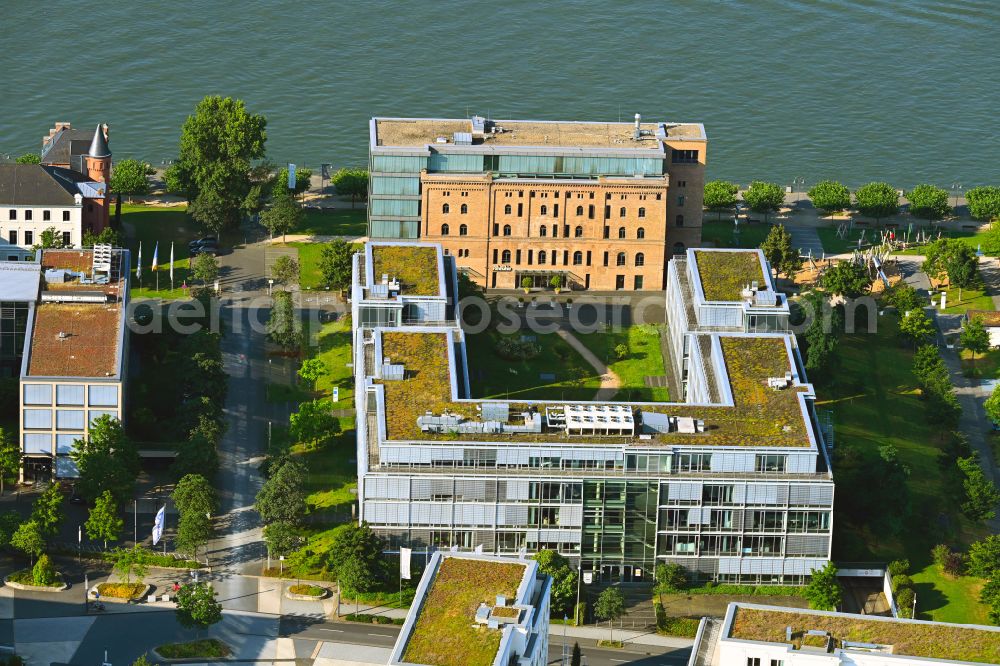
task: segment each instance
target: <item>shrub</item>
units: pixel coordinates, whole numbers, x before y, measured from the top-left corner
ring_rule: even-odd
[[[306,584],[298,584],[290,586],[289,592],[293,594],[317,597],[323,596],[327,589],[319,586]]]
[[[659,591],[668,592],[675,592],[684,589],[688,583],[687,579],[686,572],[683,566],[677,563],[658,564],[655,569],[655,577]]]
[[[896,595],[896,602],[900,617],[907,618],[913,618],[913,607],[915,596],[914,590],[908,587],[900,590]]]
[[[904,589],[908,589],[913,587],[913,580],[908,574],[899,574],[892,577],[891,582],[893,593],[897,594]]]
[[[101,596],[126,599],[133,599],[139,596],[146,588],[145,583],[103,583],[98,586],[98,590]]]
[[[899,560],[895,560],[889,563],[887,567],[890,576],[894,578],[899,575],[906,574],[910,567],[909,559],[903,559]]]
[[[39,557],[32,570],[32,576],[33,584],[37,586],[53,586],[57,580],[57,574],[53,566],[50,558],[46,553]]]
[[[540,346],[533,342],[504,336],[497,341],[495,348],[498,355],[502,358],[513,361],[528,360],[532,359],[538,356],[541,352]]]
[[[627,358],[629,354],[628,346],[624,344],[617,344],[614,349],[615,355],[618,360],[623,360]]]
[[[931,553],[932,559],[934,563],[940,566],[943,566],[948,556],[951,552],[951,550],[946,544],[938,544],[932,548]]]

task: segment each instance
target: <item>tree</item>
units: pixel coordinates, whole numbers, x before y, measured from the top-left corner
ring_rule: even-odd
[[[269,232],[272,236],[281,235],[283,241],[287,232],[296,228],[300,225],[303,218],[303,212],[301,206],[290,196],[283,194],[274,198],[272,205],[261,213],[261,223]]]
[[[986,578],[997,578],[1000,571],[1000,535],[993,534],[971,544],[968,551],[967,570],[970,575]]]
[[[973,358],[973,365],[975,365],[976,357],[977,353],[982,354],[989,350],[990,346],[990,337],[980,317],[975,317],[965,323],[961,334],[960,341],[962,346],[972,352]]]
[[[902,282],[900,282],[883,295],[885,301],[896,308],[899,314],[903,314],[911,310],[922,307],[923,301],[915,289],[911,286]]]
[[[177,478],[181,478],[189,474],[200,474],[207,477],[214,476],[218,469],[218,455],[217,448],[223,434],[223,427],[218,421],[207,414],[198,414],[198,422],[190,432],[188,438],[180,442],[177,448],[177,455],[171,469]]]
[[[131,195],[136,194],[143,195],[148,193],[150,189],[147,175],[151,169],[150,165],[134,159],[124,159],[114,164],[109,185],[111,192]]]
[[[722,213],[727,210],[732,209],[737,200],[738,189],[738,185],[729,181],[719,180],[714,180],[706,183],[704,187],[704,205],[708,210],[717,212],[719,221],[721,219]]]
[[[920,184],[904,194],[909,202],[910,213],[916,217],[929,220],[938,220],[946,216],[951,211],[948,201],[948,192],[940,187],[928,184]]]
[[[110,491],[106,490],[96,500],[94,507],[90,509],[88,518],[84,526],[86,530],[88,538],[92,540],[102,540],[106,549],[108,540],[117,541],[125,523],[119,514],[117,505]]]
[[[667,592],[676,592],[684,589],[688,583],[686,571],[682,565],[673,562],[658,564],[655,569],[655,578],[657,583],[658,589]]]
[[[290,285],[298,282],[299,276],[299,262],[287,255],[282,255],[275,260],[271,267],[271,275],[274,280],[281,284]]]
[[[60,482],[55,482],[39,495],[34,502],[30,520],[37,523],[42,533],[48,536],[53,536],[58,533],[59,527],[65,517],[63,506],[64,497],[61,490]]]
[[[908,312],[901,316],[899,322],[899,330],[900,334],[912,340],[914,344],[914,348],[932,339],[935,333],[934,324],[928,315],[921,309],[916,309]]]
[[[351,197],[352,207],[353,208],[357,199],[367,196],[369,174],[367,170],[355,168],[341,168],[331,176],[331,182],[334,186],[338,194]]]
[[[6,479],[16,475],[20,471],[21,451],[15,438],[9,435],[4,428],[0,425],[0,496],[4,491],[4,486]]]
[[[563,275],[557,274],[552,276],[549,282],[551,287],[556,290],[559,290],[563,285]]]
[[[48,555],[42,554],[32,568],[32,577],[34,585],[44,587],[52,586],[57,582],[57,573]]]
[[[272,556],[286,556],[295,550],[299,545],[301,538],[293,526],[287,523],[279,521],[266,525],[263,530],[264,540],[268,548],[269,552]]]
[[[542,549],[533,557],[539,564],[539,571],[553,578],[550,603],[551,615],[556,617],[567,616],[572,612],[576,597],[579,580],[579,574],[570,564],[567,559],[556,551],[548,549]]]
[[[611,634],[611,638],[613,643],[613,622],[621,617],[625,614],[625,599],[624,595],[620,589],[616,587],[609,587],[601,592],[596,602],[594,609],[594,613],[599,619],[608,621]]]
[[[319,263],[319,270],[328,287],[339,290],[344,290],[350,285],[352,277],[352,258],[354,251],[350,244],[342,239],[335,239],[322,247]]]
[[[1000,385],[995,385],[988,399],[984,402],[984,409],[987,416],[994,424],[1000,424]]]
[[[120,421],[108,415],[102,415],[92,423],[88,436],[74,442],[69,456],[76,464],[80,475],[76,487],[82,497],[92,503],[105,490],[110,490],[119,506],[131,497],[140,467],[138,451],[134,443],[125,434]]]
[[[257,494],[255,507],[265,524],[284,522],[293,526],[301,523],[306,511],[305,494],[304,490],[306,471],[304,466],[298,461],[287,458],[278,465],[272,467],[270,476]]]
[[[146,654],[144,653],[133,662],[131,666],[154,666],[149,660]]]
[[[283,291],[278,291],[273,294],[273,304],[267,326],[267,333],[270,341],[287,348],[296,347],[299,342],[301,325],[295,314],[291,293]]]
[[[367,592],[377,588],[386,577],[386,567],[382,555],[383,542],[370,528],[366,522],[359,525],[349,523],[335,528],[331,537],[330,546],[327,556],[327,561],[342,586],[351,593]]]
[[[812,570],[810,581],[802,594],[808,601],[811,609],[835,611],[842,601],[842,595],[840,586],[837,580],[837,568],[832,562],[828,562],[823,568]]]
[[[531,277],[526,276],[521,279],[520,285],[526,293],[533,285],[533,281]]]
[[[760,248],[771,267],[779,273],[790,277],[801,268],[802,262],[799,251],[792,246],[790,234],[783,225],[777,225],[772,227]]]
[[[48,227],[41,232],[40,237],[40,242],[36,247],[43,249],[57,249],[63,246],[61,235],[54,227]]]
[[[295,187],[289,192],[288,183],[288,167],[286,166],[278,170],[272,182],[272,197],[277,197],[300,194],[309,189],[311,181],[312,170],[307,168],[297,166],[295,174]]]
[[[961,505],[962,512],[971,520],[977,522],[986,522],[995,517],[997,505],[1000,501],[1000,490],[986,477],[980,464],[978,454],[973,454],[972,456],[957,459],[957,465],[963,476],[963,486],[965,493],[965,500]]]
[[[206,286],[214,281],[219,276],[219,267],[217,259],[211,253],[200,253],[195,258],[193,264],[193,276]]]
[[[339,420],[332,414],[333,406],[331,400],[321,399],[300,403],[298,412],[291,414],[290,419],[290,434],[295,441],[305,444],[307,448],[314,449],[326,444],[335,435],[340,432]]]
[[[169,189],[187,196],[190,203],[189,212],[200,224],[217,233],[224,228],[237,226],[248,207],[253,205],[250,195],[254,185],[253,161],[264,157],[266,136],[266,118],[248,112],[243,101],[217,96],[208,96],[198,103],[193,114],[187,118],[181,129],[179,158],[168,170],[165,176]]]
[[[843,328],[843,316],[841,308],[830,309],[827,317],[827,298],[824,292],[810,291],[799,300],[797,310],[803,311],[805,317],[812,317],[803,333],[799,336],[800,342],[805,350],[805,363],[807,372],[819,375],[826,373],[838,342],[837,332]]]
[[[836,181],[826,180],[817,183],[806,192],[814,207],[828,213],[838,212],[849,208],[851,201],[850,190],[844,185]]]
[[[783,188],[778,184],[761,181],[753,181],[743,195],[743,199],[753,212],[764,213],[766,223],[769,214],[777,211],[784,202],[785,193]]]
[[[884,182],[873,182],[865,185],[855,191],[854,195],[857,209],[863,216],[875,218],[876,223],[882,218],[897,214],[899,207],[899,197],[897,191],[890,185]]]
[[[822,275],[819,282],[822,287],[828,292],[835,295],[841,295],[847,298],[856,298],[867,292],[870,287],[871,282],[864,267],[849,260],[845,260],[837,263],[825,271]]]
[[[98,244],[107,244],[117,248],[122,246],[121,238],[117,230],[109,226],[101,230],[97,235],[90,229],[84,230],[83,247],[88,248]]]
[[[1000,625],[1000,578],[995,577],[988,580],[980,591],[979,601],[988,607],[987,615],[991,623],[995,625]]]
[[[966,200],[969,210],[971,216],[976,219],[989,221],[994,219],[1000,217],[1000,186],[980,186],[966,191]]]
[[[176,617],[181,625],[188,628],[204,629],[222,620],[222,607],[216,598],[216,594],[213,588],[206,583],[189,583],[182,586],[176,595]]]
[[[0,515],[0,548],[10,546],[12,539],[22,522],[22,516],[15,510],[8,510]]]
[[[127,584],[131,583],[133,576],[140,584],[148,572],[151,552],[141,546],[137,545],[132,548],[120,548],[115,552],[113,568]]]
[[[320,358],[310,358],[303,362],[297,373],[300,378],[308,383],[312,386],[315,386],[315,383],[328,372],[325,362]]]
[[[27,153],[29,154],[24,154],[16,158],[15,162],[18,164],[41,164],[41,159],[39,155],[34,153]]]
[[[217,499],[215,491],[203,475],[189,474],[180,479],[172,495],[179,514],[176,541],[179,550],[190,553],[196,558],[198,549],[210,539],[212,532],[211,516],[217,509]]]
[[[14,533],[11,539],[10,543],[13,548],[20,550],[30,557],[33,565],[34,558],[41,554],[45,548],[45,541],[40,527],[36,521],[32,520],[28,520],[20,525]]]

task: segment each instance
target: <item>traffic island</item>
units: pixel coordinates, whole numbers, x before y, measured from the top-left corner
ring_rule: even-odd
[[[118,582],[116,583],[102,583],[91,588],[91,596],[106,601],[122,601],[126,602],[145,599],[152,588],[147,584],[139,582],[127,583]],[[96,597],[95,592],[100,596]]]
[[[152,649],[155,655],[166,661],[172,661],[196,659],[220,659],[228,657],[231,653],[231,648],[225,643],[215,638],[207,638],[188,642],[165,644]]]
[[[58,572],[54,572],[54,581],[48,585],[39,585],[34,582],[33,574],[31,569],[24,569],[10,574],[2,579],[5,585],[14,589],[20,590],[42,592],[60,592],[68,589],[69,585],[63,581],[62,574]]]
[[[326,598],[330,595],[330,590],[324,587],[308,584],[297,584],[292,585],[285,589],[285,597],[291,600],[304,601],[320,601]]]

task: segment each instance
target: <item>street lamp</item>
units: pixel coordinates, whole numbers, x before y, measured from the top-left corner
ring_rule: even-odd
[[[792,182],[792,186],[793,192],[796,196],[795,200],[797,203],[800,199],[800,194],[802,187],[804,187],[805,180],[804,177],[795,177]]]
[[[271,296],[273,287],[274,279],[268,279],[269,290],[268,292],[269,296]]]
[[[959,182],[952,183],[952,190],[954,201],[953,208],[957,208],[958,199],[963,189],[963,185]]]

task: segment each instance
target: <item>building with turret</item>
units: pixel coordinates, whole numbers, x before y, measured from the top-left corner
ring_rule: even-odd
[[[86,231],[98,233],[108,226],[110,207],[109,185],[112,165],[112,156],[108,144],[107,125],[98,125],[83,150],[80,130],[71,130],[67,124],[58,124],[56,130],[44,141],[40,164],[0,164],[0,261],[18,261],[32,258],[32,247],[42,244],[42,233],[49,229],[54,230],[56,242],[67,248],[80,248]]]

